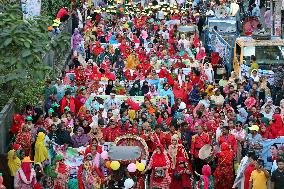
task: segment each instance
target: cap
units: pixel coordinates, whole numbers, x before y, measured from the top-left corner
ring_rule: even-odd
[[[52,26],[54,27],[58,27],[60,25],[57,23],[53,23]]]
[[[85,86],[81,86],[80,89],[81,91],[86,90],[86,87]]]
[[[70,111],[69,105],[68,107],[67,105],[64,109],[64,110],[69,111]]]
[[[60,107],[60,105],[59,104],[55,102],[55,104],[54,102],[51,106],[52,108],[56,107]]]
[[[54,111],[51,107],[48,111],[49,113],[53,113]]]
[[[32,121],[34,119],[30,116],[27,116],[25,120],[28,121]]]
[[[248,126],[249,130],[254,131],[259,131],[259,127],[256,125],[251,125],[253,126],[249,127]]]

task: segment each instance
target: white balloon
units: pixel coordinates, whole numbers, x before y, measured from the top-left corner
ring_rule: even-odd
[[[130,178],[129,178],[125,180],[124,185],[125,189],[129,189],[134,186],[134,181]]]

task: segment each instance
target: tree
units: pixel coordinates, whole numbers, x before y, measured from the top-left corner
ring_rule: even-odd
[[[58,37],[54,37],[48,33],[47,27],[51,25],[51,21],[43,17],[38,17],[31,20],[23,20],[21,11],[18,5],[13,5],[13,6],[5,4],[6,5],[0,5],[0,9],[2,13],[0,17],[0,80],[1,100],[7,101],[8,98],[13,97],[25,96],[22,93],[23,86],[33,83],[37,83],[42,81],[52,71],[51,67],[43,64],[43,58],[46,53],[57,48],[64,48],[65,46],[69,46],[70,36],[62,32]]]

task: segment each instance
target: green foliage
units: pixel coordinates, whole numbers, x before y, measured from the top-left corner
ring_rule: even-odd
[[[0,91],[1,89],[0,105],[11,97],[15,97],[18,103],[21,105],[25,102],[29,102],[34,103],[38,97],[42,81],[52,72],[53,67],[43,63],[43,58],[48,52],[57,50],[61,47],[69,47],[70,36],[63,33],[56,37],[54,37],[48,33],[47,28],[53,22],[44,17],[38,17],[27,21],[23,20],[21,11],[18,5],[13,5],[15,6],[4,4],[6,5],[0,5],[0,10],[2,10],[2,14],[0,14]],[[19,97],[24,98],[20,101]]]
[[[31,104],[35,106],[38,105],[39,102],[42,101],[42,96],[45,85],[45,83],[42,79],[41,81],[35,82],[31,82],[27,83],[21,87],[21,89],[15,97],[15,102],[17,106],[17,107],[22,108],[26,106],[27,104]]]
[[[68,7],[66,8],[71,9],[71,0],[42,0],[42,4],[41,11],[44,16],[47,16],[53,19],[55,19],[56,16],[58,11],[63,7]],[[80,0],[73,0],[74,4],[73,7],[76,7],[80,5]]]

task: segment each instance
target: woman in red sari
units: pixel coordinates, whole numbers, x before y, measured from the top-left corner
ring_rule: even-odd
[[[16,135],[17,134],[18,134],[21,129],[21,128],[24,123],[23,117],[22,116],[18,114],[14,114],[13,118],[13,122],[11,128],[10,127],[10,132]]]
[[[234,176],[233,163],[234,155],[233,151],[231,151],[229,146],[226,142],[221,144],[221,152],[219,152],[216,154],[217,160],[217,166],[215,171],[213,175],[214,175],[215,179],[214,178],[215,184],[214,182],[215,189],[232,189],[233,184],[234,180]]]
[[[163,111],[165,112],[162,112],[161,116],[163,116],[157,119],[157,123],[160,124],[163,122],[164,122],[169,126],[170,125],[172,121],[172,117],[170,117],[167,111]]]
[[[170,167],[170,161],[166,154],[162,145],[160,144],[158,144],[156,149],[151,158],[150,157],[150,161],[145,171],[152,169],[152,171],[150,179],[150,189],[157,188],[169,189],[171,181],[171,179],[169,175],[168,170]]]
[[[29,156],[31,150],[32,142],[32,134],[30,130],[28,129],[28,125],[24,124],[25,125],[22,125],[21,131],[17,134],[16,138],[15,143],[21,145],[21,146],[24,150],[25,154],[25,156]]]

